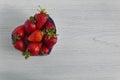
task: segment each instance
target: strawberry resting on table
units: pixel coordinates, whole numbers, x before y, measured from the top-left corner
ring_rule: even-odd
[[[31,18],[27,19],[23,25],[18,26],[13,30],[12,35],[12,41],[15,48],[20,51],[23,52],[23,55],[25,58],[26,59],[31,56],[39,56],[51,54],[50,53],[54,45],[56,44],[57,40],[56,28],[55,24],[53,20],[45,11],[45,9],[41,9],[40,12],[36,13],[35,15],[30,17]]]

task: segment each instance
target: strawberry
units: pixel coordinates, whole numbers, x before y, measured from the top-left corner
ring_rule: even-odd
[[[45,9],[41,9],[40,13],[35,14],[35,18],[37,27],[38,29],[42,29],[43,26],[46,22],[48,18],[48,16],[45,11]]]
[[[56,33],[56,29],[54,23],[49,19],[48,19],[44,26],[46,28],[43,29],[44,33],[45,34],[54,35]]]
[[[28,37],[28,41],[35,42],[40,42],[42,39],[42,31],[39,30],[35,30],[35,31],[31,33]]]
[[[55,27],[54,23],[51,23],[53,22],[49,19],[48,19],[44,26],[45,26],[45,28],[46,30],[55,29]]]
[[[27,47],[29,53],[30,52],[31,57],[32,56],[35,56],[39,54],[41,46],[41,43],[37,43],[33,42],[34,43],[30,43]]]
[[[24,25],[21,25],[19,26],[13,30],[12,35],[13,42],[14,41],[19,40],[23,38],[25,34],[24,29]]]
[[[25,51],[25,46],[22,40],[18,40],[13,43],[15,48],[21,51]]]
[[[35,22],[34,24],[31,20],[27,20],[24,25],[25,25],[25,31],[28,35],[29,34],[37,29],[36,28]]]
[[[45,47],[47,46],[42,46],[40,52],[41,55],[47,55],[49,52],[50,51],[49,48]]]
[[[57,36],[54,35],[54,36],[45,35],[43,39],[44,44],[50,49],[56,44],[57,40]]]
[[[29,43],[25,52],[23,52],[23,57],[24,55],[26,60],[28,58],[31,56],[37,56],[39,54],[41,47],[42,43],[38,43],[32,42],[33,43]]]

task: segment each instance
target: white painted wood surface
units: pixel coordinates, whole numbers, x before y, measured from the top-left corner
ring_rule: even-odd
[[[118,0],[0,0],[0,80],[120,80],[120,1]],[[32,57],[27,60],[24,59],[20,52],[14,49],[11,42],[11,33],[14,28],[18,25],[23,24],[26,19],[31,15],[35,14],[38,5],[40,5],[45,8],[46,8],[47,11],[55,21],[57,28],[59,36],[59,38],[58,42],[54,48],[51,53],[51,55],[42,57]]]

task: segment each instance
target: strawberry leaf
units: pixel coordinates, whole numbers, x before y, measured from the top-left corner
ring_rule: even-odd
[[[46,13],[45,9],[41,9],[40,13]]]
[[[28,59],[30,57],[30,53],[27,49],[24,53],[23,51],[23,57],[24,55],[25,59]]]
[[[40,8],[36,10],[41,13],[45,13],[48,17],[49,15],[48,13],[47,15],[46,9],[41,8],[40,4],[38,7]]]
[[[30,16],[29,18],[32,23],[36,23],[36,21],[34,17],[35,16]]]
[[[12,36],[13,42],[13,43],[17,41],[18,40],[20,40],[20,37],[18,35],[14,35]]]

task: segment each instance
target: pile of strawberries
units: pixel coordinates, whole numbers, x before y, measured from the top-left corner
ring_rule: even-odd
[[[30,18],[26,20],[24,24],[17,27],[13,30],[12,35],[12,40],[14,47],[18,50],[23,52],[23,56],[25,56],[25,60],[26,59],[31,56],[47,55],[48,55],[55,44],[56,44],[57,40],[56,28],[54,22],[50,16],[45,12],[45,9],[41,9],[38,14],[37,12],[34,16],[31,16]]]

